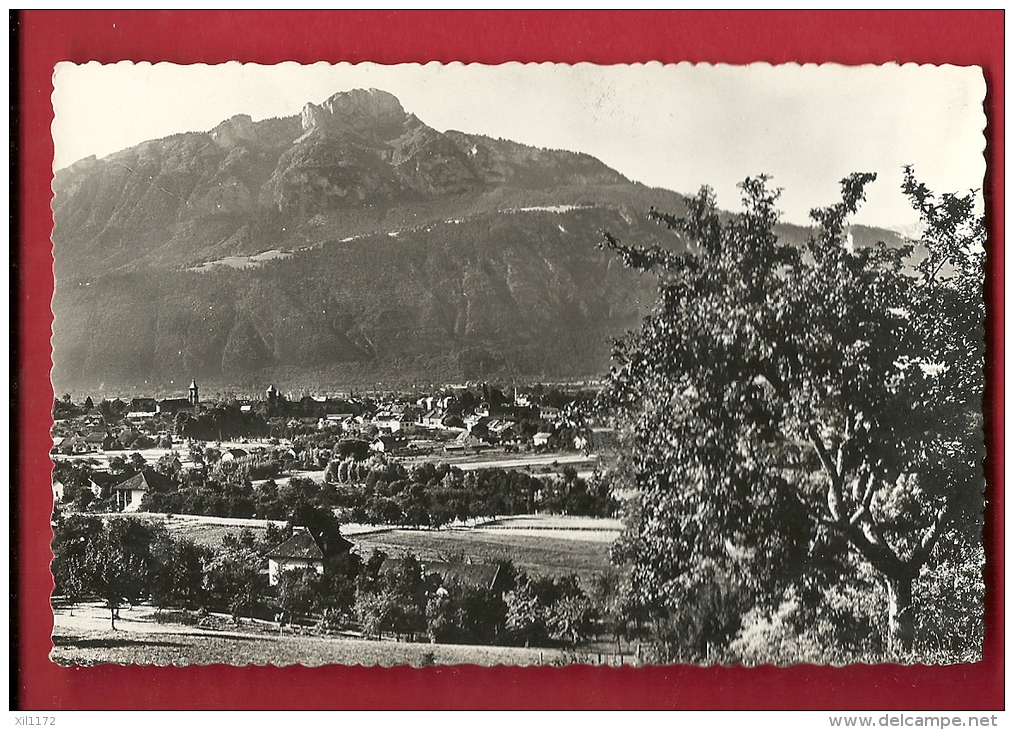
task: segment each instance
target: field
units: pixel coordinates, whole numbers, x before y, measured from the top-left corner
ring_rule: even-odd
[[[573,466],[583,478],[591,475],[599,464],[599,456],[592,454],[587,455],[575,453],[552,452],[534,455],[528,454],[510,454],[497,450],[475,454],[430,455],[405,458],[401,460],[407,467],[428,462],[450,464],[466,471],[490,468],[512,469],[538,475],[557,473],[564,466]]]
[[[610,542],[595,538],[599,535],[590,531],[591,539],[576,539],[570,532],[563,536],[553,536],[553,531],[545,530],[533,535],[526,530],[475,528],[446,528],[439,530],[393,530],[356,536],[355,541],[362,553],[374,547],[394,555],[409,550],[425,560],[469,558],[476,562],[494,562],[507,557],[527,572],[548,576],[558,576],[575,573],[584,581],[608,568]]]
[[[50,655],[51,661],[64,666],[91,666],[105,663],[171,665],[212,664],[288,666],[298,664],[313,666],[332,664],[372,666],[459,664],[526,666],[559,662],[564,656],[558,650],[397,642],[392,640],[374,641],[342,636],[331,637],[296,635],[286,628],[281,635],[273,625],[246,621],[240,628],[221,631],[154,622],[154,609],[146,607],[123,609],[115,632],[109,628],[109,612],[96,603],[74,607],[73,617],[66,608],[54,608],[53,650]]]
[[[609,567],[609,547],[619,533],[620,521],[612,519],[543,515],[529,515],[502,519],[469,527],[452,527],[437,529],[402,529],[368,525],[345,525],[342,532],[355,543],[359,552],[364,555],[377,548],[395,556],[409,550],[424,559],[468,558],[476,562],[492,562],[507,558],[526,571],[541,575],[558,576],[576,572],[583,580]],[[225,535],[247,529],[259,534],[267,527],[268,521],[235,519],[182,515],[175,515],[166,523],[173,534],[213,548],[219,546]],[[165,515],[138,515],[144,517],[161,518]]]
[[[259,536],[271,522],[266,520],[247,520],[186,515],[175,515],[167,521],[168,528],[175,537],[191,540],[198,544],[214,549],[221,545],[223,539],[228,533],[237,534],[246,529],[250,530],[255,536]],[[286,522],[282,521],[273,523],[282,527]],[[158,519],[162,515],[151,515]]]

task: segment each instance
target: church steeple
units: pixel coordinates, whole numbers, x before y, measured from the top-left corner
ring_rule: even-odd
[[[195,407],[199,405],[199,388],[196,382],[197,381],[193,379],[189,387],[189,399],[190,405]]]

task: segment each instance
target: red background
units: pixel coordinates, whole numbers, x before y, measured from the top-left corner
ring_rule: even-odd
[[[19,393],[20,581],[20,705],[25,709],[59,709],[618,708],[701,709],[1003,709],[1003,576],[1002,411],[1003,253],[1003,11],[780,12],[480,11],[473,12],[33,11],[20,14],[19,94],[20,150],[20,358]],[[505,61],[626,63],[651,61],[904,63],[909,62],[983,66],[988,86],[987,213],[992,238],[987,286],[991,304],[986,411],[990,452],[987,518],[987,644],[983,663],[942,668],[885,666],[763,668],[477,668],[412,668],[128,667],[61,668],[48,662],[51,628],[48,518],[51,510],[49,431],[53,393],[49,380],[52,277],[51,262],[51,73],[58,60],[113,62],[124,60],[188,63],[237,60],[263,63],[332,61],[501,63]]]

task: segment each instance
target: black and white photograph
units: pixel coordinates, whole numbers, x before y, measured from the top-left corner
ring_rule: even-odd
[[[984,635],[985,343],[985,77],[978,67],[918,65],[507,64],[100,64],[58,63],[53,74],[53,423],[52,662],[61,665],[545,666],[963,664],[982,660]]]

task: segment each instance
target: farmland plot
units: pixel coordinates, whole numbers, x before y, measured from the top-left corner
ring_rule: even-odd
[[[477,562],[491,563],[503,559],[509,559],[525,571],[546,576],[562,576],[575,572],[583,581],[608,568],[610,542],[600,539],[576,539],[572,534],[562,538],[557,531],[545,530],[536,531],[481,528],[447,528],[439,530],[395,530],[359,536],[356,541],[361,551],[377,548],[389,553],[413,552],[425,560],[469,558]]]

